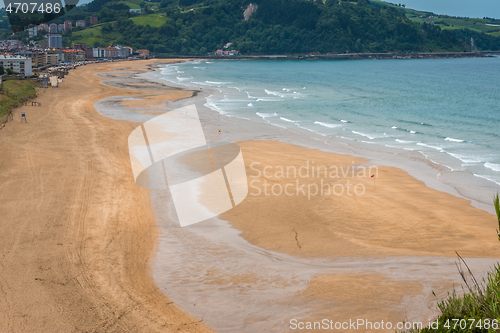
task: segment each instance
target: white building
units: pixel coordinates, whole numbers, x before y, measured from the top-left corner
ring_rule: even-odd
[[[5,69],[10,68],[13,72],[26,75],[25,76],[32,76],[32,60],[25,57],[20,56],[16,55],[0,55],[0,65]]]
[[[37,26],[33,25],[30,25],[24,29],[26,30],[24,31],[28,30],[28,33],[30,38],[36,36],[37,36]]]
[[[93,57],[96,58],[105,58],[109,57],[109,54],[105,48],[96,47],[98,48],[93,48]]]

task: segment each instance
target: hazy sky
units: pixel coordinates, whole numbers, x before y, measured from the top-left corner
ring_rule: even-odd
[[[443,14],[455,16],[481,17],[491,17],[500,19],[500,0],[387,0],[390,2],[398,4],[405,4],[407,8],[429,11],[439,14]]]

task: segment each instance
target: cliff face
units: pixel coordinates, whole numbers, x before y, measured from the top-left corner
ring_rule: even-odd
[[[244,15],[244,19],[247,20],[250,18],[251,14],[257,10],[258,6],[258,5],[254,3],[250,3],[246,9],[245,10],[243,14]]]

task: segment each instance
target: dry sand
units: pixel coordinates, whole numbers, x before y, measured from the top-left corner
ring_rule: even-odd
[[[206,332],[211,331],[202,321],[187,314],[168,299],[156,286],[150,274],[150,260],[155,252],[158,230],[150,202],[149,191],[136,186],[130,172],[127,137],[136,124],[107,118],[96,112],[92,104],[103,98],[118,95],[153,95],[150,90],[142,92],[114,88],[99,83],[100,79],[94,73],[127,66],[133,70],[152,62],[136,61],[127,63],[110,63],[84,66],[70,72],[58,89],[49,89],[37,98],[43,107],[24,106],[15,111],[13,121],[0,131],[0,328],[4,332],[71,332],[76,331],[129,332],[139,331],[148,332],[165,331]],[[189,93],[158,87],[158,93],[169,99],[184,98]],[[20,123],[20,110],[26,110],[28,124]]]
[[[244,156],[249,186],[249,196],[239,205],[221,216],[242,232],[242,236],[253,244],[266,249],[303,257],[337,257],[352,256],[377,257],[407,255],[416,256],[455,256],[455,250],[465,257],[500,258],[500,248],[495,230],[496,226],[495,216],[472,206],[468,200],[428,188],[423,182],[417,180],[401,169],[384,166],[373,166],[365,159],[319,151],[290,144],[272,141],[247,141],[239,143]],[[326,185],[321,196],[321,184],[330,183],[330,195]],[[302,166],[302,176],[307,174],[305,170],[309,164],[308,177],[302,177],[298,174]],[[318,176],[318,167],[327,167],[326,178],[323,168]],[[355,185],[359,194],[365,189],[362,195],[355,195]],[[287,184],[289,195],[283,193]],[[342,195],[333,195],[333,188],[336,184],[335,192]],[[265,195],[265,180],[269,184]],[[285,170],[284,174],[280,174],[280,166]],[[312,165],[316,173],[313,178]],[[288,178],[285,172],[289,166]],[[313,196],[317,188],[318,194]]]

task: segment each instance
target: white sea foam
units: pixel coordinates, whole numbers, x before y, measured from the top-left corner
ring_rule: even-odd
[[[465,140],[455,139],[448,137],[445,138],[446,141],[457,142],[465,142]]]
[[[257,112],[256,114],[261,117],[264,118],[272,117],[276,117],[279,115],[276,113],[263,113]]]
[[[272,101],[270,102],[275,101],[281,101],[280,99],[266,98],[257,98],[256,102],[257,101]]]
[[[230,82],[222,82],[210,81],[206,81],[206,83],[214,85],[222,85],[232,83]]]
[[[289,119],[288,119],[284,117],[280,117],[280,119],[285,121],[288,122],[296,123],[296,121]]]
[[[450,155],[458,159],[464,163],[479,163],[483,162],[481,158],[476,156],[470,156],[447,152]]]
[[[265,92],[269,95],[272,95],[280,97],[282,97],[282,98],[286,96],[282,94],[281,94],[278,92],[273,91],[266,89],[265,88]]]
[[[322,136],[327,136],[327,135],[313,130],[309,128],[304,127],[296,123],[297,126],[301,128],[314,133]]]
[[[397,142],[404,143],[414,143],[414,141],[409,141],[398,139],[394,140]]]
[[[370,135],[355,131],[352,131],[352,133],[356,134],[369,138],[371,140],[375,139],[375,137],[371,136]]]
[[[254,105],[251,103],[250,103],[246,106],[251,107]]]
[[[337,124],[335,124],[323,122],[315,121],[314,124],[317,124],[325,127],[332,128],[340,127],[343,125]]]
[[[444,148],[430,145],[424,143],[418,142],[417,145],[426,147],[434,149],[441,151],[443,151]]]
[[[249,99],[256,99],[258,98],[253,96],[249,93],[251,92],[246,91],[245,92],[247,95]]]
[[[488,162],[484,164],[485,167],[490,169],[494,171],[500,172],[500,164],[497,164]]]
[[[227,115],[227,112],[222,109],[213,102],[207,100],[207,103],[203,104],[207,107],[213,110],[218,112],[223,115]]]
[[[350,121],[341,119],[340,121],[344,123],[348,123]]]
[[[412,134],[416,134],[416,131],[414,131],[410,130],[411,135]]]
[[[399,127],[395,126],[392,126],[392,129],[397,129]]]

